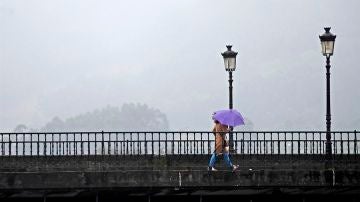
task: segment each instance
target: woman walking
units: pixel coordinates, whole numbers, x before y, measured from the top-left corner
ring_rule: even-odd
[[[215,150],[212,155],[209,162],[209,170],[212,171],[217,171],[214,167],[216,160],[218,155],[222,154],[224,155],[224,159],[227,166],[228,167],[234,171],[240,166],[236,165],[233,165],[230,159],[229,154],[229,147],[228,142],[227,142],[225,137],[227,132],[229,132],[228,127],[228,126],[222,124],[214,118],[214,123],[215,123],[214,127],[212,131],[215,136]]]

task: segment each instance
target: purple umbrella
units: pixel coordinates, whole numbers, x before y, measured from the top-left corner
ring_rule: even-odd
[[[227,125],[234,127],[240,125],[245,125],[244,120],[241,114],[237,110],[231,109],[227,109],[229,110],[222,110],[214,112],[213,119],[217,120],[218,121],[222,124]]]

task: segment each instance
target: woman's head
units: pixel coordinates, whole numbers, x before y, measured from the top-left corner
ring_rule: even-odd
[[[217,120],[215,119],[214,119],[214,123],[217,124],[221,123]]]

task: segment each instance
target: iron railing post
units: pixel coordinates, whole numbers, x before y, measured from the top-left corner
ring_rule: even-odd
[[[354,153],[356,157],[357,155],[357,150],[358,152],[357,147],[357,132],[358,131],[354,130]]]

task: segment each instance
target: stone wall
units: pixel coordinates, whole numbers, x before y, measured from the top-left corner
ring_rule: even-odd
[[[240,169],[233,173],[225,167],[221,155],[217,163],[219,171],[213,172],[207,171],[208,155],[190,155],[186,156],[98,156],[38,157],[0,157],[0,189],[44,189],[54,188],[58,189],[65,188],[94,188],[117,187],[172,187],[211,186],[237,187],[269,186],[360,186],[360,164],[356,156],[338,156],[333,160],[330,168],[325,168],[325,160],[323,156],[302,156],[278,155],[274,156],[258,155],[248,156],[232,155],[233,163],[240,163]]]
[[[146,156],[142,155],[140,156],[47,156],[31,157],[27,156],[21,157],[0,157],[0,171],[11,172],[16,171],[16,172],[67,171],[101,171],[124,170],[166,170],[170,169],[177,170],[206,170],[210,155],[182,155],[154,156]],[[321,170],[325,169],[325,157],[321,155],[248,155],[232,155],[231,158],[234,164],[240,164],[240,170],[246,170],[250,169],[257,170],[290,170],[295,170],[299,169],[308,170]],[[360,158],[356,156],[351,156],[346,155],[342,156],[337,156],[328,164],[336,170],[360,170]],[[226,170],[223,157],[219,156],[216,166],[217,168]]]

